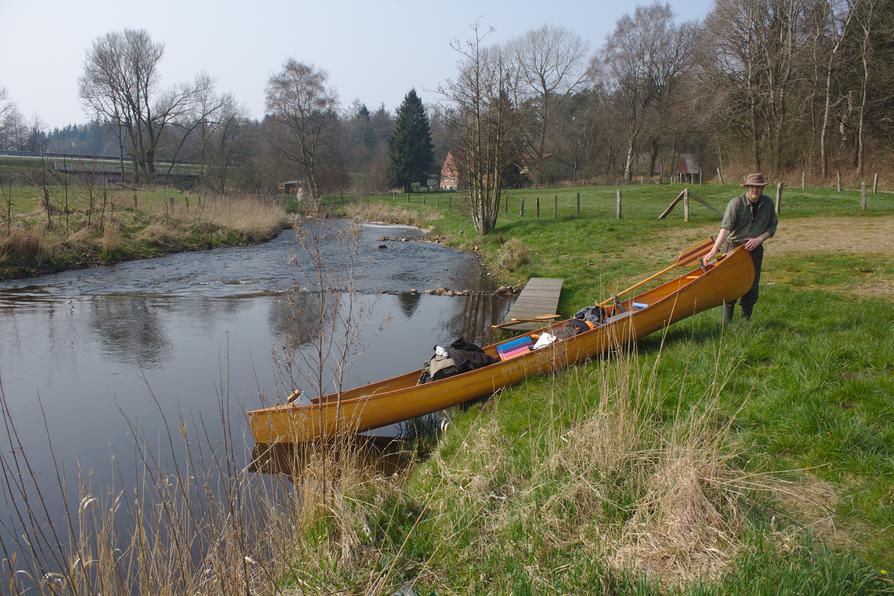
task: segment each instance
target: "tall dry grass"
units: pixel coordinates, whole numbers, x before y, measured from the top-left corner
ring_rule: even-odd
[[[286,211],[279,203],[249,195],[240,196],[232,195],[219,196],[211,195],[205,196],[200,195],[190,198],[179,198],[148,202],[145,208],[152,218],[154,225],[201,226],[208,225],[228,229],[249,236],[263,237],[271,235],[282,228],[286,218]]]
[[[425,228],[431,221],[439,217],[430,213],[425,213],[399,206],[376,202],[372,203],[364,202],[353,202],[346,205],[344,209],[346,216],[356,221],[377,222],[404,225],[409,225],[421,228]]]
[[[96,196],[88,203],[72,200],[69,212],[65,216],[55,211],[49,219],[40,204],[34,213],[17,216],[10,226],[10,233],[0,235],[0,276],[25,275],[112,260],[135,258],[170,250],[193,249],[211,245],[260,241],[274,236],[287,222],[286,212],[279,203],[252,196],[197,196],[161,199],[144,197],[135,201],[133,193],[109,192],[103,199]]]
[[[49,449],[58,469],[39,473],[33,468],[0,385],[0,400],[5,431],[0,471],[6,494],[14,502],[15,532],[5,532],[0,539],[5,591],[11,594],[39,593],[46,594],[223,594],[278,593],[280,583],[293,569],[296,561],[320,561],[320,557],[352,553],[362,541],[364,512],[353,506],[359,493],[384,495],[383,478],[369,462],[369,453],[362,444],[343,438],[289,452],[289,466],[276,468],[284,476],[260,476],[251,470],[270,456],[266,449],[249,450],[244,444],[236,443],[226,424],[221,437],[214,440],[205,425],[188,429],[182,420],[161,439],[167,450],[140,435],[134,423],[127,421],[134,435],[138,464],[135,486],[94,486],[89,470],[83,470],[74,489],[66,481],[47,427]],[[324,518],[337,519],[339,529],[327,542],[332,550],[308,549],[310,529]],[[62,519],[50,519],[48,498],[54,491],[62,494],[68,506]]]
[[[529,250],[522,240],[517,237],[513,237],[502,244],[498,252],[498,262],[501,269],[512,272],[531,262],[531,256]]]
[[[419,582],[439,591],[462,590],[453,560],[472,560],[497,551],[510,563],[525,559],[512,535],[519,523],[552,548],[573,549],[619,574],[632,572],[672,589],[722,576],[742,546],[745,512],[755,491],[779,491],[804,499],[771,475],[744,471],[734,463],[737,452],[728,417],[720,421],[716,399],[728,370],[718,370],[718,382],[698,396],[679,395],[682,406],[671,420],[658,420],[656,373],[632,356],[617,355],[591,365],[571,369],[531,419],[527,433],[509,436],[503,429],[497,401],[464,427],[447,429],[447,441],[461,447],[435,451],[422,474],[426,492],[413,492],[405,471],[380,475],[356,442],[337,440],[287,452],[286,463],[263,447],[251,456],[229,430],[226,394],[221,392],[222,438],[211,440],[207,427],[188,429],[182,421],[168,426],[163,452],[153,451],[144,438],[135,443],[140,465],[136,487],[94,487],[85,472],[66,520],[49,520],[41,492],[48,487],[31,469],[0,386],[7,447],[0,452],[0,470],[9,495],[17,502],[24,531],[2,544],[9,592],[74,593],[281,593],[286,584],[299,593],[322,593],[348,589],[380,594]],[[550,585],[552,570],[529,568],[532,585]],[[287,477],[260,477],[250,469],[268,469],[273,458]],[[525,465],[519,467],[518,442],[530,443]]]
[[[742,469],[736,459],[739,453],[731,428],[734,418],[722,414],[717,401],[733,368],[718,360],[715,383],[700,395],[679,394],[680,409],[668,419],[659,406],[667,397],[659,393],[655,371],[632,354],[618,353],[588,366],[573,368],[549,387],[547,399],[531,405],[531,418],[522,436],[507,436],[500,423],[499,404],[479,423],[470,425],[467,436],[452,438],[462,444],[447,457],[436,451],[431,462],[432,489],[442,493],[429,508],[428,526],[438,528],[436,536],[458,536],[458,544],[434,544],[432,556],[422,566],[421,582],[438,590],[455,590],[456,569],[449,561],[477,559],[501,551],[508,567],[531,559],[530,544],[517,542],[519,526],[545,544],[542,548],[585,553],[589,560],[620,575],[631,573],[669,589],[680,589],[691,582],[717,580],[729,569],[745,541],[746,512],[757,500],[764,506],[781,492],[800,501],[813,501],[810,491],[799,492],[774,473]],[[553,585],[555,570],[524,567],[532,585]],[[518,427],[517,413],[506,418]],[[474,584],[473,590],[486,589],[487,584]]]

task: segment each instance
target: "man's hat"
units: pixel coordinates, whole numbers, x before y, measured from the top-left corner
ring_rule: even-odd
[[[742,186],[758,186],[763,187],[767,185],[768,183],[766,179],[762,173],[752,173],[747,176],[745,181]]]

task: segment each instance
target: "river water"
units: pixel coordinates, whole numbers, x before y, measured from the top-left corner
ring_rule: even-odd
[[[244,411],[284,398],[297,382],[312,396],[316,386],[306,374],[321,327],[318,282],[336,289],[324,310],[324,325],[345,319],[357,320],[343,381],[346,389],[417,368],[431,355],[433,344],[449,342],[461,335],[480,342],[490,322],[503,316],[509,307],[505,300],[482,294],[452,297],[423,295],[424,289],[442,287],[484,292],[492,288],[476,257],[428,242],[414,241],[422,233],[410,228],[364,226],[356,233],[347,221],[328,220],[304,224],[309,237],[320,242],[299,242],[294,231],[286,231],[267,244],[189,253],[0,283],[0,383],[15,431],[44,490],[50,519],[63,514],[63,500],[55,486],[54,454],[67,486],[90,469],[94,486],[137,475],[134,432],[152,446],[165,443],[164,416],[169,426],[207,424],[213,443],[228,424],[237,442],[251,443]],[[16,532],[15,495],[7,479],[0,505],[0,536]],[[14,450],[6,437],[0,446],[8,454]],[[378,432],[394,436],[399,427]],[[409,241],[381,240],[405,236]],[[345,329],[335,325],[337,337]]]

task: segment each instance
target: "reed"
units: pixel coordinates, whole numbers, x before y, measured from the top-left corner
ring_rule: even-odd
[[[51,199],[49,219],[42,202],[36,202],[34,212],[17,213],[10,225],[10,233],[0,237],[0,279],[153,256],[169,252],[257,242],[269,239],[281,230],[287,220],[285,210],[279,203],[252,196],[231,195],[221,196],[202,195],[169,197],[160,191],[143,191],[138,199],[136,193],[120,191],[103,192],[91,187],[88,192],[72,188],[73,199],[64,217]]]
[[[161,441],[141,435],[135,421],[123,418],[134,436],[134,450],[139,463],[133,485],[122,480],[98,487],[89,469],[78,470],[78,481],[69,483],[52,440],[52,421],[44,414],[47,442],[56,470],[38,475],[22,443],[13,413],[0,384],[0,401],[4,430],[0,469],[5,495],[14,503],[15,531],[2,533],[4,589],[10,593],[84,594],[281,593],[279,586],[285,576],[295,577],[294,561],[322,562],[326,557],[342,558],[363,543],[364,519],[371,511],[355,507],[362,495],[375,495],[370,504],[382,499],[398,476],[385,480],[370,462],[369,452],[359,443],[343,437],[290,452],[275,476],[261,476],[252,470],[271,458],[269,448],[252,449],[235,439],[226,421],[228,399],[224,390],[220,395],[221,427],[178,419],[166,425]],[[326,549],[309,549],[316,529],[332,521],[338,531],[327,536]],[[64,518],[50,518],[48,502],[59,495],[67,503]],[[113,455],[112,468],[123,454]]]
[[[503,243],[499,250],[497,258],[501,268],[509,272],[513,272],[530,263],[531,257],[529,250],[522,240],[516,237],[513,237]]]
[[[345,205],[343,209],[346,216],[358,221],[388,223],[413,226],[422,228],[428,226],[432,220],[438,219],[437,215],[399,206],[375,202],[353,202]]]

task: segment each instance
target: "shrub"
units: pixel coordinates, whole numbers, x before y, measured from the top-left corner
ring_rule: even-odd
[[[510,271],[514,271],[531,262],[530,253],[526,245],[519,238],[511,238],[501,246],[498,255],[498,259],[500,268]]]

